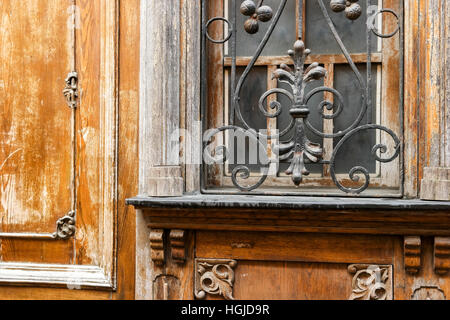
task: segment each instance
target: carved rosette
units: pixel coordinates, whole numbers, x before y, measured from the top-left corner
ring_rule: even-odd
[[[234,300],[233,294],[234,276],[234,269],[237,265],[237,261],[233,260],[211,259],[196,259],[195,266],[195,297],[198,299],[204,299],[207,294],[218,296],[221,296],[227,300]]]
[[[53,235],[54,238],[60,240],[65,240],[70,238],[74,236],[76,231],[75,222],[75,211],[71,211],[65,216],[57,221],[57,226],[56,231]]]
[[[354,275],[352,282],[352,293],[349,300],[392,300],[393,296],[392,291],[392,266],[364,265],[350,265],[348,268],[349,273]]]

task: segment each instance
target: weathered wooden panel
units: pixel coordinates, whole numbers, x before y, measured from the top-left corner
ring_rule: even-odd
[[[0,63],[2,67],[0,73],[0,214],[1,232],[54,232],[57,220],[71,210],[72,151],[71,110],[66,104],[62,92],[65,84],[64,80],[71,68],[74,50],[71,24],[70,0],[41,0],[21,1],[7,0],[0,3]]]
[[[101,196],[101,184],[102,158],[100,154],[101,150],[101,135],[102,117],[100,107],[100,71],[101,59],[100,16],[101,1],[82,0],[77,2],[81,23],[81,27],[77,29],[77,69],[80,75],[80,103],[77,115],[77,165],[78,195],[76,249],[77,264],[87,264],[98,263],[99,259],[98,251],[99,247],[98,226],[100,210],[103,200]]]
[[[74,69],[74,42],[73,33],[74,9],[72,0],[34,0],[25,2],[9,0],[0,2],[0,41],[2,45],[0,49],[0,115],[0,233],[53,233],[56,229],[56,221],[67,214],[72,209],[73,148],[72,111],[67,105],[62,92],[67,74]],[[0,239],[2,261],[23,261],[39,263],[70,263],[71,243],[58,243],[50,241],[27,242],[22,240]]]
[[[246,260],[287,261],[311,262],[346,263],[354,262],[363,263],[373,263],[376,256],[377,263],[388,264],[392,263],[393,249],[393,237],[389,237],[358,235],[329,235],[283,233],[268,233],[252,232],[248,233],[228,232],[198,232],[197,239],[196,256],[201,257],[213,257]]]
[[[341,264],[322,264],[286,262],[267,262],[263,263],[256,261],[240,261],[236,269],[236,277],[234,289],[234,298],[241,300],[253,299],[270,300],[348,300],[352,293],[352,275],[347,272],[347,265]]]

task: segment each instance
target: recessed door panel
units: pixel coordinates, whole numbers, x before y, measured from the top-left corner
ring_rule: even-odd
[[[65,85],[65,78],[73,67],[74,47],[72,1],[66,0],[31,0],[27,1],[4,0],[0,2],[0,167],[0,232],[17,233],[51,233],[55,231],[57,220],[65,215],[71,210],[72,194],[73,156],[72,148],[73,136],[71,123],[72,119],[72,110],[67,106],[62,91]]]

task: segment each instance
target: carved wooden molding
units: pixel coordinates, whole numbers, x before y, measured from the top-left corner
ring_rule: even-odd
[[[48,264],[18,263],[6,263],[2,262],[0,265],[0,285],[15,285],[44,286],[65,288],[74,289],[96,289],[111,290],[114,285],[108,275],[106,275],[103,268],[96,266],[66,265]]]
[[[412,274],[416,274],[420,272],[421,266],[421,238],[417,236],[409,236],[404,238],[404,263],[406,272]]]
[[[446,300],[446,297],[444,292],[440,287],[436,286],[422,286],[416,289],[415,289],[411,297],[412,300]]]
[[[162,266],[165,262],[164,238],[164,230],[162,229],[152,229],[150,233],[151,258],[155,265]]]
[[[171,230],[169,235],[171,250],[171,254],[172,260],[176,263],[181,264],[185,263],[186,259],[186,231],[182,230]]]
[[[447,274],[450,270],[450,237],[435,237],[434,246],[434,266],[435,272],[439,275],[443,275]]]
[[[204,299],[207,294],[218,296],[221,296],[227,300],[234,300],[233,293],[234,279],[235,281],[234,270],[237,265],[237,260],[215,259],[195,259],[195,297],[198,299]]]
[[[385,266],[361,264],[361,265],[354,264],[349,266],[348,269],[349,273],[354,275],[352,282],[352,293],[349,300],[393,300],[392,285],[392,266],[384,265]]]

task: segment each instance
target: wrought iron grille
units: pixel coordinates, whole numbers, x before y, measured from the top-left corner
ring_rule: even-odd
[[[355,196],[364,194],[371,186],[371,172],[363,165],[355,164],[347,174],[353,185],[349,186],[341,182],[336,172],[336,158],[343,146],[352,142],[352,138],[368,131],[385,132],[392,140],[390,144],[380,143],[373,145],[370,156],[379,163],[389,163],[398,160],[400,180],[399,193],[403,194],[403,36],[403,13],[388,8],[374,9],[370,0],[316,0],[327,26],[358,83],[359,98],[354,103],[359,105],[359,111],[355,114],[351,124],[344,130],[332,133],[328,133],[315,127],[310,120],[312,109],[308,104],[312,98],[321,93],[332,94],[333,102],[325,99],[318,106],[322,118],[331,120],[339,118],[346,107],[343,94],[333,87],[321,85],[306,93],[305,88],[308,83],[319,82],[328,76],[326,70],[317,62],[305,62],[312,53],[304,43],[304,0],[280,0],[278,7],[271,7],[262,0],[229,0],[231,9],[228,16],[208,17],[208,6],[216,0],[202,0],[203,19],[202,98],[202,112],[207,116],[208,73],[213,66],[208,65],[207,45],[227,46],[228,55],[231,60],[230,95],[230,111],[239,121],[239,126],[232,121],[223,126],[206,131],[203,138],[203,174],[208,175],[207,167],[212,164],[223,164],[229,159],[229,151],[226,144],[218,145],[214,137],[229,131],[240,132],[258,144],[259,150],[263,150],[262,154],[273,154],[260,162],[260,174],[257,182],[247,183],[252,171],[247,164],[235,165],[230,174],[234,187],[244,193],[253,193],[264,184],[271,172],[272,164],[282,161],[288,162],[288,168],[282,171],[292,178],[292,186],[301,186],[305,178],[309,175],[308,164],[320,164],[329,166],[330,176],[336,187],[344,193]],[[269,119],[276,119],[283,113],[290,114],[290,122],[286,128],[281,128],[276,134],[259,132],[249,124],[242,111],[247,107],[241,100],[242,88],[249,79],[249,74],[255,67],[282,16],[288,1],[298,1],[296,16],[298,20],[297,29],[291,31],[297,39],[290,48],[285,48],[292,61],[289,65],[283,62],[273,73],[273,78],[286,86],[267,90],[259,99],[259,112]],[[391,68],[399,67],[400,105],[398,119],[401,130],[397,133],[385,126],[373,122],[371,116],[366,116],[373,111],[373,99],[371,89],[373,82],[371,41],[398,37],[400,54],[400,66],[384,66],[386,72]],[[348,20],[366,19],[367,63],[365,75],[360,70],[349,52],[334,23],[335,16],[344,15]],[[260,33],[260,24],[267,24],[268,28],[258,45],[256,50],[241,74],[237,73],[237,30],[242,27],[250,36]],[[310,140],[306,134],[307,130],[318,137],[335,141],[331,158],[325,161],[323,145]],[[377,26],[377,18],[390,15],[390,19],[396,19],[396,28],[386,35]],[[223,23],[224,30],[224,39],[214,39],[208,31],[213,23]],[[290,103],[282,105],[277,99],[281,96],[288,99]],[[237,24],[239,14],[245,17],[245,24]],[[270,96],[278,97],[268,103]],[[368,12],[363,12],[363,1]],[[224,76],[218,71],[217,77]],[[281,166],[277,166],[277,175]],[[322,41],[319,37],[314,41]],[[270,143],[277,140],[277,144]]]

